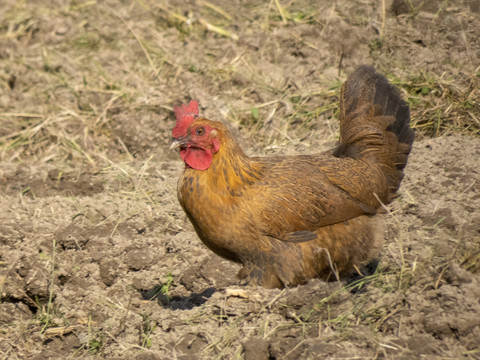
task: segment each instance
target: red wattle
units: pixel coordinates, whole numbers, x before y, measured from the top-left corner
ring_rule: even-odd
[[[203,171],[208,169],[210,167],[212,159],[212,154],[210,150],[201,149],[199,148],[187,147],[187,149],[179,151],[183,161],[189,166],[194,169]]]

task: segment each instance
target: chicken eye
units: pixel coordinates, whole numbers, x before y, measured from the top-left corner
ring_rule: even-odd
[[[196,135],[201,136],[203,136],[205,133],[205,129],[202,127],[200,127],[196,129]]]

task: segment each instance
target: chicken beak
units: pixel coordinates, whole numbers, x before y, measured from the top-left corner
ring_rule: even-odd
[[[172,144],[171,142],[170,150],[174,150],[181,147],[182,146],[186,144],[186,143],[185,139],[181,138],[174,138]]]

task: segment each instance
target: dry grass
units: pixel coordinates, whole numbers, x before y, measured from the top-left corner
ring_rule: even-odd
[[[234,14],[212,3],[202,1],[193,9],[147,1],[132,5],[132,14],[140,19],[134,22],[129,19],[125,10],[116,9],[113,5],[90,2],[76,4],[59,2],[56,6],[20,2],[4,7],[2,40],[5,48],[2,63],[1,83],[4,94],[11,94],[19,100],[4,102],[0,117],[3,126],[0,135],[1,159],[10,161],[43,160],[59,159],[96,165],[104,164],[105,152],[113,147],[128,152],[129,148],[114,136],[115,114],[126,113],[134,115],[139,108],[168,115],[168,111],[183,93],[160,93],[178,81],[178,74],[193,73],[193,78],[208,77],[215,81],[230,80],[240,73],[239,68],[251,62],[243,53],[229,61],[220,59],[210,60],[207,54],[195,54],[204,58],[196,64],[180,60],[160,42],[166,31],[176,40],[203,41],[205,30],[236,40],[238,36],[231,31],[235,23],[249,17],[248,13]],[[270,146],[297,145],[311,134],[312,124],[319,118],[334,120],[340,81],[335,81],[313,91],[272,83],[267,75],[254,68],[254,77],[239,89],[249,109],[227,104],[225,116],[245,131],[246,136],[257,136],[256,140]],[[480,128],[479,111],[479,71],[477,67],[464,82],[444,73],[409,71],[393,77],[393,82],[406,90],[416,128],[421,135],[438,136],[452,131],[478,134]],[[276,0],[268,6],[257,6],[252,9],[268,21],[270,31],[305,22],[324,23],[327,30],[330,25],[315,12],[304,11],[301,15]],[[262,104],[251,100],[246,88],[260,87],[272,97]],[[327,137],[335,136],[335,126]]]
[[[447,79],[445,74],[438,75],[433,73],[410,74],[406,80],[392,79],[394,84],[406,90],[410,106],[412,111],[413,127],[423,135],[435,137],[454,132],[466,133],[476,135],[480,134],[480,96],[480,74],[477,70],[465,85],[459,85],[454,78]]]

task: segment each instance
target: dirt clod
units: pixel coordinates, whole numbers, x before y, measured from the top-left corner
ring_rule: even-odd
[[[268,343],[262,339],[254,338],[252,339],[248,339],[244,344],[243,342],[244,358],[246,360],[252,360],[256,359],[261,360],[268,360],[269,356]]]

